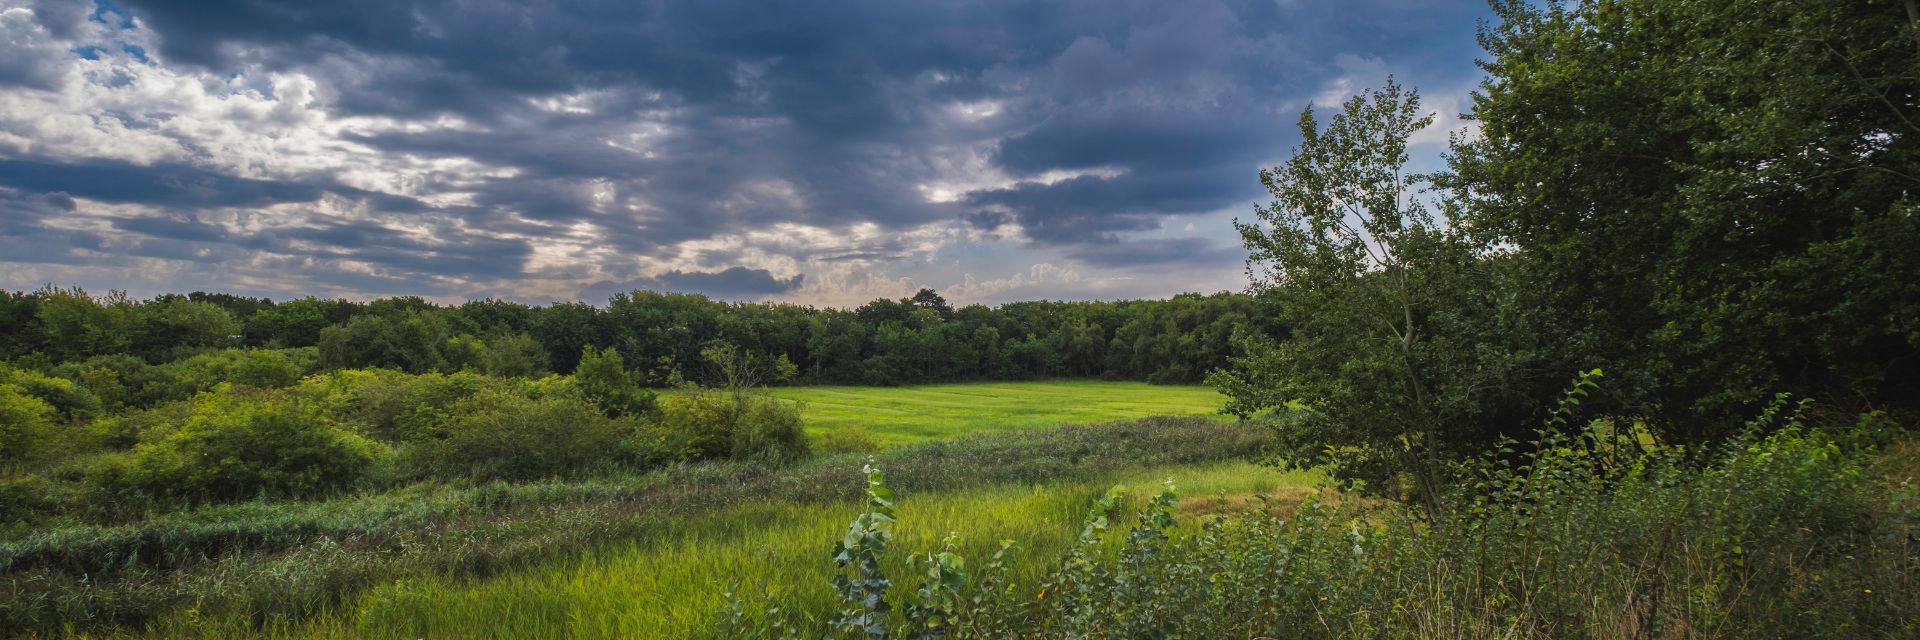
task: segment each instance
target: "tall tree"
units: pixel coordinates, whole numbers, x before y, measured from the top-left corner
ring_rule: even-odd
[[[1464,236],[1423,201],[1424,178],[1406,172],[1408,138],[1434,120],[1421,112],[1418,94],[1389,80],[1384,88],[1352,97],[1323,127],[1310,107],[1299,119],[1302,142],[1285,165],[1261,172],[1261,180],[1276,200],[1256,210],[1257,222],[1235,222],[1250,253],[1249,270],[1256,291],[1277,297],[1288,335],[1277,340],[1246,331],[1233,367],[1209,379],[1233,400],[1229,409],[1244,416],[1264,409],[1290,407],[1293,418],[1279,433],[1282,461],[1297,468],[1331,464],[1339,478],[1364,481],[1366,489],[1393,494],[1409,479],[1413,497],[1433,517],[1442,517],[1440,496],[1452,461],[1486,446],[1505,422],[1488,418],[1501,409],[1498,380],[1513,368],[1510,349],[1486,349],[1486,343],[1501,344],[1498,305],[1487,266]]]
[[[1455,153],[1452,184],[1471,201],[1464,227],[1510,250],[1526,281],[1512,289],[1537,318],[1567,337],[1556,355],[1571,368],[1606,367],[1626,409],[1647,417],[1682,439],[1709,438],[1735,425],[1773,391],[1794,391],[1853,406],[1920,405],[1920,299],[1920,206],[1912,196],[1920,181],[1920,29],[1899,0],[1791,0],[1763,3],[1700,2],[1685,0],[1588,0],[1576,3],[1500,0],[1493,5],[1500,19],[1481,32],[1487,75],[1472,108],[1483,135]]]

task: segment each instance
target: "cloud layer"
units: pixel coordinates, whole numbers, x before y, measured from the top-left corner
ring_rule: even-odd
[[[1239,255],[1226,220],[1261,195],[1254,173],[1287,151],[1297,110],[1395,74],[1430,91],[1459,93],[1474,78],[1472,31],[1480,4],[1421,0],[1188,2],[541,2],[405,0],[0,1],[0,286],[29,289],[45,282],[135,291],[214,289],[259,293],[601,300],[623,286],[840,305],[935,285],[959,300],[1140,296],[1239,287]]]

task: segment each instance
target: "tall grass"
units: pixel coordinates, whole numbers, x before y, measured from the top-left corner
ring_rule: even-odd
[[[1912,475],[1874,477],[1867,472],[1871,452],[1804,426],[1786,404],[1778,404],[1741,437],[1700,452],[1644,443],[1601,422],[1577,432],[1544,431],[1538,441],[1492,454],[1471,467],[1478,482],[1459,487],[1446,498],[1449,516],[1437,521],[1403,506],[1309,502],[1286,518],[1261,509],[1181,525],[1172,485],[1135,516],[1096,505],[1078,542],[1064,554],[1047,546],[1057,565],[1042,577],[1011,576],[1011,587],[984,587],[989,571],[974,582],[947,580],[961,605],[940,628],[897,612],[923,606],[928,589],[856,605],[885,622],[855,634],[823,623],[832,606],[817,604],[824,584],[812,596],[771,600],[778,605],[749,614],[731,609],[736,637],[1017,638],[1920,638],[1920,565],[1912,545],[1916,515]],[[919,514],[904,501],[895,511],[902,531]],[[896,554],[935,549],[923,539],[891,550]],[[1913,470],[1911,461],[1874,466],[1896,474]],[[910,583],[919,577],[896,569],[889,575]]]
[[[185,620],[215,621],[223,630],[233,626],[273,629],[340,606],[367,587],[397,588],[426,575],[461,580],[509,573],[628,541],[676,540],[694,526],[754,526],[750,513],[799,515],[853,500],[859,492],[840,480],[859,470],[863,458],[839,455],[781,469],[730,463],[688,465],[645,474],[575,482],[557,481],[468,487],[424,485],[378,495],[310,503],[262,503],[205,508],[118,527],[66,527],[0,545],[0,630],[10,635],[74,627],[82,629],[140,628],[158,620],[168,632],[190,629]],[[1162,419],[982,436],[891,449],[878,454],[906,496],[1000,486],[1073,485],[1133,470],[1202,464],[1248,456],[1264,443],[1267,432],[1261,427],[1194,418]]]

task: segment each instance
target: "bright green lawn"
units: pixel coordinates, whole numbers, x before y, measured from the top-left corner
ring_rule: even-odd
[[[1225,398],[1210,387],[1194,385],[1152,385],[1147,383],[1074,380],[955,384],[902,387],[816,386],[775,389],[776,396],[804,402],[803,417],[810,435],[856,427],[869,431],[881,447],[938,439],[944,439],[972,433],[1043,428],[1166,415],[1212,415],[1225,405]]]

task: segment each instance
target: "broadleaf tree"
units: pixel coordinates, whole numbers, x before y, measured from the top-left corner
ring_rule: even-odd
[[[1524,329],[1501,312],[1500,267],[1449,222],[1455,217],[1449,199],[1433,199],[1429,178],[1408,171],[1408,138],[1433,123],[1433,115],[1421,112],[1418,94],[1389,79],[1384,87],[1351,97],[1323,125],[1312,108],[1298,120],[1302,141],[1284,165],[1261,171],[1261,180],[1275,200],[1255,210],[1257,221],[1235,223],[1250,254],[1248,272],[1255,292],[1276,301],[1284,337],[1244,331],[1238,339],[1242,354],[1209,380],[1232,399],[1228,411],[1244,416],[1275,409],[1288,416],[1279,431],[1278,461],[1297,468],[1329,466],[1337,476],[1371,492],[1409,498],[1441,518],[1441,496],[1455,460],[1480,450],[1507,426],[1522,423],[1510,408],[1527,404],[1510,379],[1525,371]]]

